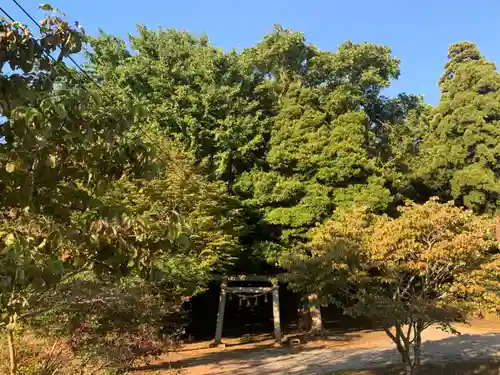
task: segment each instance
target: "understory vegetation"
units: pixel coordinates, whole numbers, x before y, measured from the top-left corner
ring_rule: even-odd
[[[381,94],[400,74],[400,62],[387,46],[346,41],[334,51],[324,51],[309,43],[302,34],[276,25],[258,44],[239,51],[224,51],[211,44],[208,38],[172,29],[151,29],[138,25],[136,34],[127,41],[101,31],[90,36],[49,5],[41,6],[47,13],[35,35],[24,24],[0,17],[0,329],[3,337],[0,372],[15,375],[55,375],[62,358],[75,374],[119,372],[177,347],[183,334],[182,299],[203,292],[214,273],[264,273],[289,271],[291,288],[305,296],[315,294],[321,304],[338,304],[347,315],[367,317],[381,325],[400,353],[406,375],[421,373],[421,333],[432,324],[454,332],[453,324],[479,312],[496,312],[499,300],[500,262],[498,250],[500,197],[500,74],[471,41],[452,44],[440,79],[440,104],[431,107],[418,95],[405,92],[390,98]],[[83,72],[65,64],[65,59],[80,53],[86,57]]]

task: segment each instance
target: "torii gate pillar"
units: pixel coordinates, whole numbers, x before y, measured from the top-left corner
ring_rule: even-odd
[[[227,294],[226,290],[227,284],[227,278],[222,279],[219,302],[218,311],[216,330],[215,339],[215,344],[219,345],[221,342],[223,325],[225,308]]]
[[[282,336],[280,320],[280,315],[279,292],[279,286],[276,282],[276,284],[274,284],[272,302],[273,300],[273,311],[274,331],[275,341],[279,343],[281,342]]]

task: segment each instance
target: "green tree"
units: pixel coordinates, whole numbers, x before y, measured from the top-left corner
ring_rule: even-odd
[[[123,369],[137,361],[162,352],[167,344],[163,334],[174,335],[183,327],[177,316],[181,298],[199,293],[209,283],[213,271],[223,272],[239,254],[240,211],[236,203],[227,193],[227,188],[223,182],[211,182],[195,172],[189,159],[180,153],[171,153],[169,162],[158,162],[156,176],[151,179],[124,177],[110,184],[104,193],[95,199],[99,201],[94,208],[76,216],[77,226],[83,230],[90,227],[91,240],[86,247],[94,254],[92,272],[82,272],[79,276],[64,280],[45,292],[42,299],[24,309],[30,327],[46,336],[62,338],[67,341],[76,355],[105,363],[106,367]],[[66,254],[66,262],[74,255],[74,251]],[[168,141],[161,145],[167,149]]]
[[[391,56],[389,48],[366,43],[358,44],[346,41],[335,53],[323,51],[305,41],[304,35],[277,25],[261,42],[238,53],[234,51],[224,52],[212,46],[206,37],[197,37],[185,32],[161,29],[153,31],[140,25],[138,36],[131,38],[131,50],[119,39],[102,33],[91,41],[92,49],[88,56],[95,74],[129,107],[144,106],[149,126],[175,140],[180,147],[193,155],[198,166],[212,178],[227,181],[231,193],[244,203],[247,231],[240,241],[247,249],[240,263],[248,264],[247,259],[267,259],[274,266],[282,249],[290,249],[295,241],[304,239],[309,229],[329,216],[334,208],[362,202],[367,204],[377,211],[385,211],[393,200],[394,191],[404,191],[408,177],[398,163],[404,154],[398,138],[405,137],[403,125],[412,110],[422,107],[421,100],[411,95],[401,95],[391,100],[379,94],[399,73],[399,61]],[[387,123],[395,128],[389,132]]]
[[[64,104],[64,95],[54,94],[54,83],[63,57],[80,50],[83,36],[81,30],[70,27],[63,19],[51,14],[41,22],[42,30],[40,39],[35,39],[24,25],[0,19],[0,43],[2,47],[0,85],[2,92],[0,114],[4,118],[1,133],[5,141],[0,150],[0,183],[2,220],[0,226],[1,235],[0,308],[2,323],[6,323],[9,345],[11,374],[15,374],[17,366],[13,338],[13,334],[20,312],[29,303],[27,298],[61,279],[63,266],[57,255],[58,251],[70,245],[71,240],[67,238],[61,240],[59,236],[63,225],[59,216],[71,209],[63,198],[72,193],[77,193],[59,173],[64,169],[68,172],[82,159],[70,159],[68,151],[71,145],[66,128],[61,125],[68,116],[68,109],[76,104],[74,96],[69,96]],[[59,50],[59,56],[53,61],[46,55]],[[60,200],[60,209],[54,210],[56,200]],[[81,195],[75,194],[75,205]],[[10,69],[4,69],[8,63]],[[80,129],[85,129],[85,122]]]
[[[389,104],[380,95],[381,89],[388,86],[391,79],[399,75],[399,62],[391,56],[388,47],[347,42],[339,47],[337,53],[323,52],[305,42],[304,35],[277,27],[262,43],[244,53],[255,55],[254,63],[259,70],[267,69],[268,84],[276,94],[276,111],[269,140],[265,163],[241,175],[235,185],[235,191],[245,199],[246,204],[260,211],[268,231],[267,241],[256,246],[263,248],[272,264],[279,261],[280,248],[289,251],[297,240],[302,240],[307,237],[307,232],[330,215],[335,207],[346,206],[357,203],[368,204],[374,211],[385,211],[392,199],[391,193],[383,176],[380,164],[382,152],[377,140],[382,140],[377,133],[379,126],[390,118]]]
[[[453,322],[462,321],[479,309],[496,311],[499,299],[498,281],[500,276],[500,263],[494,231],[494,224],[490,219],[477,216],[450,203],[441,205],[435,198],[422,205],[411,203],[401,208],[399,218],[369,214],[364,210],[339,211],[334,219],[317,230],[308,251],[311,255],[295,261],[292,266],[294,282],[297,287],[309,293],[318,293],[325,303],[334,303],[344,308],[345,313],[355,317],[364,316],[381,325],[395,344],[404,364],[406,375],[418,374],[420,365],[422,332],[433,324],[455,333]]]
[[[393,209],[402,204],[404,200],[409,199],[419,202],[424,202],[435,193],[430,187],[426,186],[424,182],[419,178],[418,167],[420,160],[422,139],[428,134],[430,121],[434,108],[423,103],[422,99],[412,103],[412,107],[405,109],[405,103],[409,99],[413,101],[418,99],[403,96],[401,104],[399,98],[389,100],[387,104],[389,117],[394,120],[382,121],[377,133],[379,140],[379,165],[393,197],[392,207],[388,212],[395,213]],[[403,105],[404,117],[397,119],[400,105]]]
[[[422,140],[420,165],[417,169],[417,175],[437,194],[448,199],[452,198],[459,204],[479,212],[496,212],[499,203],[498,198],[500,186],[498,182],[499,171],[497,166],[499,158],[500,143],[499,120],[500,76],[494,63],[488,62],[472,42],[459,42],[450,47],[444,73],[440,80],[441,96],[440,102],[433,112],[429,130]]]
[[[172,152],[170,143],[163,142],[161,134],[154,133],[135,106],[125,106],[120,91],[104,94],[82,76],[64,66],[64,57],[81,50],[83,35],[81,27],[73,27],[56,14],[48,14],[42,22],[41,38],[35,39],[24,25],[0,19],[0,61],[1,115],[3,119],[0,134],[6,141],[0,148],[0,304],[1,323],[7,330],[11,351],[11,373],[16,374],[14,332],[18,322],[35,311],[41,298],[53,288],[88,270],[104,278],[138,275],[149,281],[170,288],[176,284],[195,282],[199,286],[205,282],[209,271],[229,264],[238,248],[238,209],[226,194],[227,188],[223,183],[212,183],[197,174],[189,160]],[[47,56],[50,52],[59,54],[53,61]],[[187,275],[198,275],[194,280],[187,280]],[[154,136],[156,144],[149,143]]]
[[[252,166],[262,155],[266,135],[269,131],[269,116],[272,103],[264,90],[260,88],[263,78],[261,74],[252,70],[252,66],[244,62],[235,51],[225,53],[210,44],[207,37],[196,37],[188,33],[170,29],[150,30],[143,26],[138,26],[138,35],[130,38],[133,53],[128,51],[123,41],[103,33],[91,40],[92,51],[89,55],[90,65],[103,80],[103,84],[109,87],[127,104],[141,105],[148,109],[142,113],[151,127],[173,138],[186,150],[190,151],[204,171],[220,180],[233,181],[236,175]]]

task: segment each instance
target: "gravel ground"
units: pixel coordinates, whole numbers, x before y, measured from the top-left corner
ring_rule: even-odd
[[[371,332],[354,333],[336,340],[330,339],[320,340],[304,345],[299,353],[293,354],[286,348],[273,346],[271,342],[222,348],[189,350],[173,354],[160,360],[149,369],[162,375],[171,366],[182,367],[188,375],[273,375],[282,374],[305,375],[327,374],[337,370],[359,369],[389,365],[400,361],[399,356],[389,338],[382,332]],[[422,351],[424,361],[438,362],[500,357],[500,324],[496,322],[490,324],[482,323],[458,327],[462,334],[457,336],[446,333],[434,328],[428,329],[424,334],[424,341]]]

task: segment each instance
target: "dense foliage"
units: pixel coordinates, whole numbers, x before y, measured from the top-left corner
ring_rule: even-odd
[[[100,31],[96,37],[87,37],[79,24],[73,26],[46,4],[39,38],[20,23],[0,19],[0,317],[10,342],[11,374],[16,374],[14,335],[20,321],[51,330],[51,335],[73,335],[82,326],[107,339],[132,343],[127,352],[132,354],[140,336],[158,340],[165,317],[175,311],[181,297],[202,291],[213,272],[275,272],[300,258],[297,286],[327,302],[340,289],[341,282],[350,284],[350,312],[382,320],[387,327],[409,323],[414,329],[414,342],[429,323],[449,323],[477,304],[453,305],[490,286],[497,276],[489,221],[500,205],[499,161],[500,77],[494,64],[485,59],[472,42],[452,44],[440,83],[441,99],[436,107],[424,104],[420,96],[402,93],[390,99],[381,93],[400,75],[400,63],[387,46],[346,41],[334,51],[323,51],[306,41],[303,34],[276,26],[259,43],[241,51],[222,51],[203,37],[170,29],[151,30],[141,25],[128,42]],[[127,327],[109,317],[121,310],[125,317],[132,307],[139,309],[144,325]],[[63,59],[86,49],[85,74],[66,67]],[[396,300],[400,305],[387,304],[393,290],[414,290],[413,299]],[[429,268],[443,264],[451,268],[432,285]],[[466,275],[474,278],[474,291],[459,288]],[[84,343],[101,356],[107,356],[91,339]],[[399,334],[397,343],[407,356],[409,347]],[[450,297],[430,303],[437,292]],[[430,197],[453,202],[442,206]],[[435,238],[427,249],[421,244]]]
[[[225,53],[209,44],[208,39],[173,30],[152,31],[140,26],[138,36],[130,38],[134,53],[127,50],[124,42],[103,33],[91,41],[90,65],[111,89],[121,93],[122,97],[132,105],[143,105],[148,108],[146,115],[154,128],[170,136],[195,157],[199,166],[212,178],[229,182],[231,192],[246,206],[247,232],[242,241],[254,260],[265,260],[274,265],[279,264],[281,254],[307,238],[308,230],[328,217],[336,207],[367,203],[374,211],[383,212],[399,200],[398,190],[403,188],[401,172],[392,160],[401,152],[399,139],[393,151],[391,141],[399,131],[390,132],[390,125],[402,126],[411,111],[423,112],[423,105],[416,96],[401,95],[393,100],[379,94],[399,73],[399,61],[391,56],[389,48],[366,43],[360,44],[345,42],[335,53],[322,51],[306,42],[303,35],[277,26],[259,44],[240,53],[232,52]]]
[[[241,225],[238,204],[228,194],[223,182],[212,182],[195,171],[189,157],[175,151],[168,140],[149,129],[150,134],[138,136],[146,121],[138,116],[135,108],[127,109],[109,93],[105,95],[82,75],[68,69],[64,64],[64,57],[80,51],[84,37],[81,27],[70,26],[60,15],[49,13],[42,23],[41,36],[36,39],[23,24],[0,19],[1,68],[0,82],[2,119],[0,157],[0,324],[6,329],[9,342],[12,374],[16,373],[14,334],[24,318],[36,316],[42,301],[59,285],[70,282],[79,274],[92,271],[96,277],[105,281],[118,280],[122,277],[139,277],[149,284],[144,287],[160,287],[169,297],[170,308],[175,310],[175,303],[183,295],[194,293],[205,285],[211,271],[223,269],[238,254]],[[55,51],[61,55],[52,59],[48,54]]]
[[[423,331],[436,323],[444,329],[453,330],[452,323],[465,320],[471,314],[480,310],[496,310],[500,297],[498,285],[500,277],[500,266],[493,221],[449,204],[440,204],[434,198],[422,205],[412,203],[400,208],[400,215],[396,218],[371,214],[363,210],[339,210],[334,219],[318,229],[308,247],[310,256],[295,259],[292,266],[294,283],[310,292],[318,292],[331,303],[340,305],[348,315],[368,317],[383,328],[396,345],[404,363],[407,375],[417,374],[420,366],[420,354]]]
[[[438,107],[427,105],[416,95],[401,94],[394,98],[383,97],[382,92],[399,74],[399,63],[388,47],[365,43],[357,44],[347,41],[334,52],[322,51],[306,41],[303,35],[277,26],[259,43],[240,52],[224,52],[211,45],[206,37],[198,38],[188,33],[161,29],[154,31],[141,26],[131,41],[132,51],[121,40],[102,33],[91,41],[90,66],[110,89],[117,91],[130,107],[144,104],[152,129],[166,135],[195,159],[197,165],[210,179],[227,182],[230,194],[241,203],[244,214],[245,231],[239,236],[242,249],[234,270],[254,270],[262,263],[277,267],[286,267],[299,256],[300,264],[293,263],[299,290],[318,295],[326,302],[340,294],[339,281],[351,283],[346,312],[381,320],[396,343],[410,371],[418,371],[418,363],[409,359],[410,347],[419,355],[421,330],[436,322],[447,324],[478,308],[476,291],[492,286],[498,274],[494,259],[488,216],[496,213],[499,200],[497,136],[499,75],[494,64],[487,62],[472,42],[460,42],[451,46],[440,85],[442,95]],[[345,222],[337,218],[325,227],[343,226],[349,241],[340,240],[336,231],[325,233],[326,243],[333,240],[341,254],[352,250],[347,259],[322,255],[323,268],[319,268],[314,252],[316,228],[331,220],[333,212],[348,212],[362,208],[364,220],[355,215]],[[407,199],[423,204],[432,197],[453,202],[458,206],[472,209],[474,213],[431,201],[423,205],[403,206]],[[459,282],[473,283],[480,289],[457,296]],[[355,262],[359,271],[343,274],[344,262]],[[357,282],[366,269],[377,269],[377,276]],[[427,251],[419,244],[429,236],[437,239]],[[428,276],[429,267],[446,267],[444,273]],[[374,266],[390,257],[388,251],[398,258],[384,267]],[[396,307],[393,290],[406,291]],[[401,327],[408,324],[412,328],[406,336],[401,336]],[[448,297],[432,302],[438,293]],[[490,288],[492,299],[496,299],[496,288]],[[487,277],[480,271],[491,266]],[[396,337],[388,329],[396,326]],[[483,300],[482,308],[492,308]],[[487,214],[480,220],[475,214]]]
[[[499,148],[500,134],[498,128],[500,117],[500,76],[494,63],[488,62],[473,43],[461,42],[451,46],[444,72],[440,80],[441,98],[439,105],[435,108],[428,130],[423,138],[421,160],[418,161],[417,175],[423,179],[432,189],[439,190],[442,196],[453,199],[459,204],[472,209],[479,213],[495,213],[498,209],[499,187],[498,182],[499,172],[497,164],[500,159]]]

